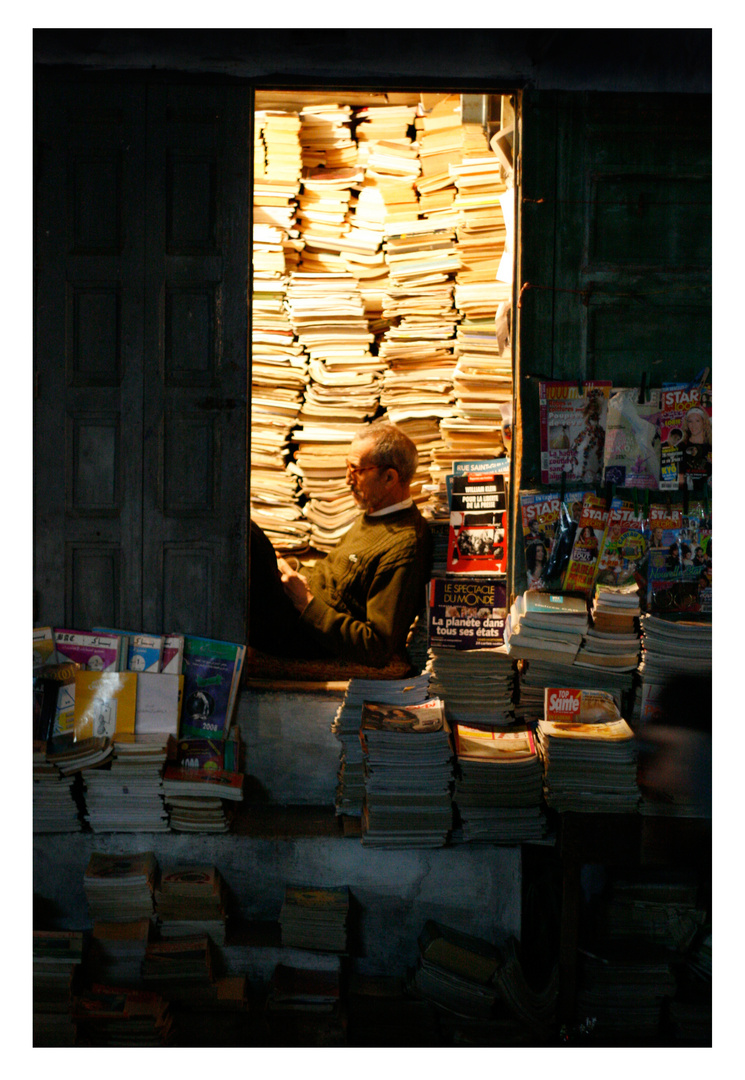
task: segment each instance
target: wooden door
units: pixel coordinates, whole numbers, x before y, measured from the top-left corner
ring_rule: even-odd
[[[149,631],[171,630],[241,640],[245,638],[246,588],[245,584],[248,187],[250,92],[240,85],[180,84],[154,76],[74,77],[53,74],[39,79],[36,90],[35,457],[35,622],[82,628],[102,623]]]
[[[611,378],[615,386],[639,385],[644,375],[648,386],[659,387],[664,380],[687,379],[711,364],[711,97],[698,95],[523,92],[519,170],[521,183],[519,223],[516,392],[518,401],[515,450],[517,487],[540,487],[538,384],[540,379]],[[522,542],[513,528],[513,565],[518,583],[522,578]]]

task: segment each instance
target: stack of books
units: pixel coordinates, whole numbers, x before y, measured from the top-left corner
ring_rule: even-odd
[[[456,752],[456,776],[453,801],[460,817],[462,838],[465,842],[518,843],[544,838],[546,830],[545,816],[542,810],[542,767],[531,730],[502,732],[470,727],[457,723],[453,727]]]
[[[586,601],[582,598],[558,593],[551,593],[531,589],[517,596],[507,618],[504,635],[506,651],[511,658],[518,660],[560,662],[566,664],[573,663],[589,625]]]
[[[90,965],[91,978],[96,983],[120,987],[138,987],[141,983],[141,970],[151,930],[151,920],[146,917],[136,920],[121,922],[105,922],[97,919],[93,924]]]
[[[113,756],[108,767],[88,768],[82,770],[82,783],[85,802],[85,819],[94,832],[168,832],[168,815],[165,807],[162,776],[167,754],[168,735],[148,734],[115,740]]]
[[[183,832],[226,832],[230,830],[231,814],[225,803],[231,804],[243,799],[244,774],[223,769],[193,768],[169,762],[165,768],[163,780],[164,797],[169,814],[171,830]]]
[[[564,688],[546,688],[544,718],[538,722],[538,745],[544,772],[544,795],[547,805],[560,811],[605,812],[637,812],[639,805],[640,794],[637,782],[637,748],[633,731],[619,714],[612,696],[608,693]]]
[[[431,699],[419,705],[402,708],[374,702],[364,702],[360,735],[364,758],[365,780],[365,798],[362,817],[362,843],[367,846],[400,848],[407,847],[441,847],[447,842],[452,826],[452,810],[450,793],[453,749],[441,699]]]
[[[106,736],[93,736],[85,738],[76,738],[75,731],[71,730],[60,735],[56,735],[48,740],[46,748],[46,760],[57,768],[62,777],[69,777],[86,767],[90,767],[102,764],[113,758],[114,746],[113,738]]]
[[[213,969],[213,950],[210,937],[205,934],[185,937],[169,941],[155,941],[148,944],[142,966],[142,977],[145,984],[170,1000],[188,1004],[193,995],[195,1001],[199,999],[200,988],[209,986],[214,982]]]
[[[350,896],[348,886],[287,885],[279,917],[282,945],[292,947],[324,952],[342,953],[347,951],[347,943]]]
[[[224,880],[215,865],[186,865],[162,868],[155,892],[156,924],[161,939],[169,940],[192,936],[207,934],[215,944],[221,946],[225,944],[227,917],[226,913]]]
[[[267,997],[267,1015],[270,1023],[283,1023],[311,1013],[316,1024],[323,1018],[324,1023],[329,1016],[340,1018],[341,992],[340,972],[338,968],[297,968],[285,963],[277,963],[272,974]]]
[[[73,998],[76,988],[75,983],[83,955],[83,933],[74,931],[50,931],[34,930],[33,935],[33,959],[32,982],[33,1012],[33,1047],[48,1046],[73,1046],[76,1040],[76,1027],[72,1014]]]
[[[341,744],[340,757],[335,803],[336,814],[354,817],[361,817],[364,800],[364,758],[359,736],[364,702],[368,700],[384,701],[393,706],[419,705],[429,698],[429,673],[423,673],[408,679],[394,680],[350,679],[341,704],[334,718],[331,730]]]
[[[641,612],[637,584],[626,586],[614,586],[598,584],[595,589],[591,611],[591,624],[586,632],[579,652],[574,663],[581,666],[632,672],[638,668],[640,647],[639,619]]]
[[[664,949],[626,945],[623,949],[603,948],[600,955],[581,953],[578,975],[577,1006],[579,1015],[594,1018],[589,1041],[602,1045],[638,1046],[649,1040],[657,1040],[662,1033],[663,1010],[676,991],[676,980],[672,970],[670,956]]]
[[[300,141],[302,148],[302,162],[304,170],[314,170],[320,167],[332,170],[355,164],[357,157],[356,145],[351,135],[352,109],[349,105],[330,103],[310,104],[301,109],[299,117],[301,123],[300,134]]]
[[[56,833],[80,831],[81,823],[78,807],[75,797],[77,786],[75,774],[63,776],[56,765],[48,760],[45,747],[42,743],[40,748],[35,748],[33,754],[33,833]]]
[[[712,620],[695,620],[646,614],[641,617],[641,662],[638,669],[641,683],[639,722],[647,723],[662,719],[661,712],[662,699],[665,688],[677,676],[699,677],[703,682],[712,679]]]
[[[429,646],[427,668],[430,673],[431,693],[444,699],[447,718],[451,724],[460,723],[503,730],[516,724],[515,699],[516,675],[514,662],[503,647],[454,650]]]
[[[136,854],[109,854],[98,852],[92,854],[85,872],[83,884],[92,921],[123,922],[152,917],[154,909],[154,888],[157,871],[157,862],[152,850]]]
[[[73,1017],[78,1023],[78,1045],[96,1047],[123,1047],[166,1046],[172,1043],[173,1017],[168,1003],[160,994],[150,991],[95,985],[78,996],[75,1000]]]

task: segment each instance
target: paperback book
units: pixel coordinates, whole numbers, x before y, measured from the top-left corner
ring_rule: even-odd
[[[126,666],[127,638],[120,635],[62,629],[55,628],[53,632],[57,657],[60,662],[73,661],[86,670],[101,672],[114,672],[122,670]]]
[[[110,672],[76,671],[75,678],[74,731],[76,740],[101,737],[114,740],[118,737],[127,734],[134,734],[135,726],[138,675],[133,672]]]
[[[225,738],[230,726],[234,706],[240,682],[240,677],[246,646],[187,635],[185,639],[183,664],[184,678],[184,699],[182,712],[181,735],[187,737]]]
[[[502,643],[506,613],[506,583],[503,579],[458,576],[449,578],[431,578],[428,587],[427,621],[429,646],[462,650],[493,648]]]
[[[507,496],[504,474],[469,474],[453,478],[446,569],[448,573],[494,576],[505,574],[507,565]]]

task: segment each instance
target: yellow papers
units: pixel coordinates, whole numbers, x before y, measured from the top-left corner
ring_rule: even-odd
[[[133,672],[108,672],[76,671],[75,678],[74,731],[76,740],[94,737],[116,738],[124,734],[133,734],[135,730],[137,687],[137,674]]]

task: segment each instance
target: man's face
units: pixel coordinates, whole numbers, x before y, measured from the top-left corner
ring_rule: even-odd
[[[346,482],[352,493],[356,505],[367,513],[384,507],[389,497],[389,491],[384,479],[388,471],[372,465],[370,455],[374,445],[371,439],[353,440],[347,459]]]

